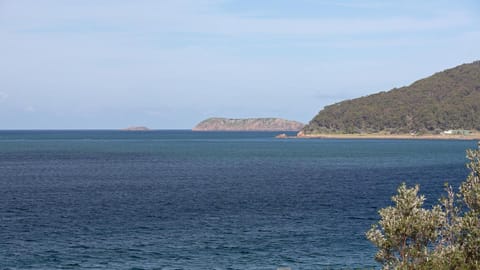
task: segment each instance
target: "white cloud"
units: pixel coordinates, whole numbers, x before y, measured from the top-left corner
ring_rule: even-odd
[[[0,92],[0,102],[2,102],[6,100],[9,96],[8,93],[1,91]]]
[[[36,109],[32,106],[31,105],[29,106],[24,107],[24,111],[30,113],[32,113],[36,111]]]

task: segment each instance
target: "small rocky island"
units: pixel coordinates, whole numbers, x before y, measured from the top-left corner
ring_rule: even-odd
[[[250,118],[240,119],[218,118],[210,118],[201,122],[195,126],[192,130],[195,131],[297,131],[301,130],[305,125],[301,123],[296,121],[287,120],[279,118]]]
[[[130,127],[128,127],[121,130],[123,131],[150,131],[150,129],[144,126],[132,126]]]

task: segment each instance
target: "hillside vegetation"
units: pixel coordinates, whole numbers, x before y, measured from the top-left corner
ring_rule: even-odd
[[[355,99],[343,101],[326,107],[318,113],[302,131],[306,134],[331,133],[384,133],[388,134],[423,133],[439,133],[444,130],[455,129],[480,130],[480,60],[469,64],[465,64],[435,74],[424,79],[419,80],[408,86]]]

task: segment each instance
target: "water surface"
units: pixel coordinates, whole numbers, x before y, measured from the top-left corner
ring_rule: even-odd
[[[288,266],[294,269],[331,269],[364,267],[379,268],[373,259],[375,249],[363,235],[378,218],[377,209],[387,206],[398,185],[404,181],[410,184],[419,183],[429,205],[436,202],[446,181],[456,186],[466,177],[465,149],[477,147],[474,141],[387,140],[275,139],[276,132],[201,132],[179,131],[128,132],[116,131],[0,131],[0,269],[275,269],[280,266]]]

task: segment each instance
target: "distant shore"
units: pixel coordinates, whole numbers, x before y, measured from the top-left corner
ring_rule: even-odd
[[[307,134],[309,135],[302,134],[298,134],[295,136],[285,136],[282,134],[278,135],[277,138],[282,138],[286,139],[290,138],[295,139],[397,139],[432,140],[480,140],[480,133],[473,133],[469,135],[457,135],[437,134],[439,135],[431,134],[422,135],[400,134]]]

